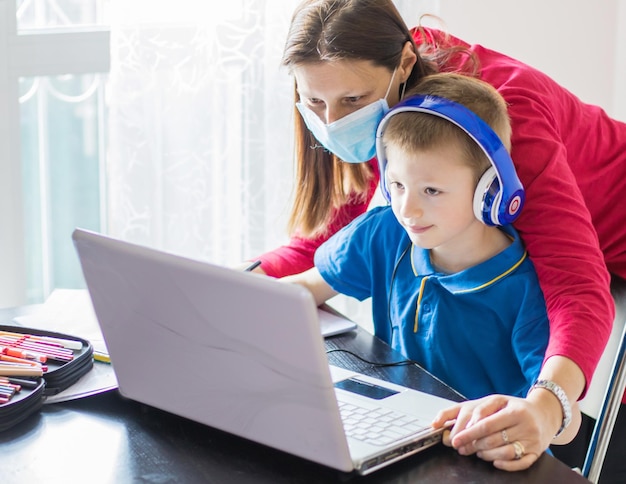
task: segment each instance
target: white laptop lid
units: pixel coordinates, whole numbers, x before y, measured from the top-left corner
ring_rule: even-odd
[[[340,470],[367,473],[439,442],[441,433],[428,426],[437,411],[450,405],[452,401],[338,368],[332,370],[335,381],[355,378],[366,386],[389,394],[382,401],[334,386],[321,333],[317,307],[311,294],[302,287],[277,281],[269,277],[230,269],[136,245],[77,228],[73,237],[98,321],[108,348],[121,393],[129,398]],[[390,446],[377,446],[346,437],[335,395],[352,403],[384,405],[389,411],[411,414],[423,424],[417,434]]]

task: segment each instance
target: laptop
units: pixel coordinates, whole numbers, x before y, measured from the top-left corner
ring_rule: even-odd
[[[88,289],[122,395],[131,399],[344,472],[367,474],[440,442],[442,432],[428,426],[436,413],[455,402],[329,365],[319,325],[318,311],[312,296],[305,288],[254,273],[241,271],[179,256],[119,240],[90,231],[75,229],[73,238]],[[382,428],[382,435],[378,436],[365,429],[362,416]]]

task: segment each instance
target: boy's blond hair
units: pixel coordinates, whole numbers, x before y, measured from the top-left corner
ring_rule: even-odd
[[[490,165],[490,161],[479,145],[460,128],[445,119],[430,114],[415,112],[397,113],[389,119],[383,137],[385,147],[391,144],[403,150],[411,152],[436,148],[454,141],[460,142],[469,163],[476,168],[476,181]],[[506,149],[510,152],[511,142],[511,126],[506,103],[500,94],[490,85],[476,78],[454,73],[440,73],[424,77],[415,87],[405,94],[405,98],[414,95],[433,95],[451,100],[468,108],[488,124],[499,137]]]

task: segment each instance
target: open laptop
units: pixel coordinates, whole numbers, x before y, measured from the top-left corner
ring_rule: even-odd
[[[311,294],[302,287],[278,281],[269,277],[210,264],[118,240],[76,228],[73,238],[93,305],[107,346],[122,395],[149,405],[342,471],[366,474],[441,441],[441,431],[434,431],[429,425],[436,412],[451,405],[451,401],[329,365],[319,325],[317,308]],[[375,412],[369,420],[388,427],[380,437],[363,430],[357,418],[367,411]],[[391,438],[405,432],[411,432],[395,441]],[[346,430],[356,435],[348,438]]]

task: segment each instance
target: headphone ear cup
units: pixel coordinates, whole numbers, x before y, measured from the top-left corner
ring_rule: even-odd
[[[473,200],[473,210],[477,219],[488,225],[500,225],[498,221],[498,207],[501,197],[501,193],[500,186],[496,171],[494,167],[490,166],[481,177],[476,187]]]

